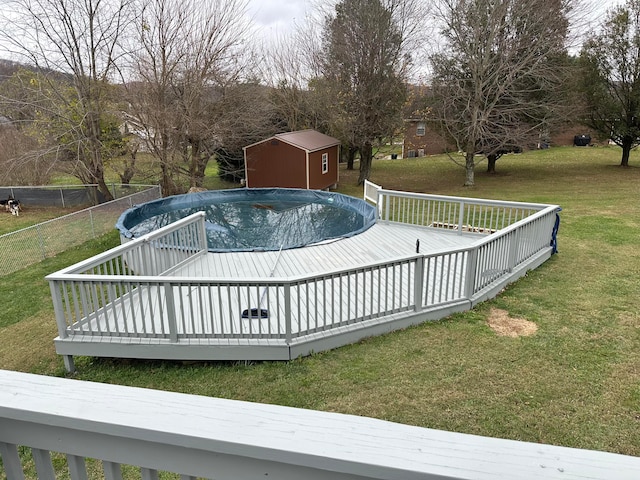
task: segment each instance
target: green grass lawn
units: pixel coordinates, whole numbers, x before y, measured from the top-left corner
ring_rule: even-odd
[[[463,188],[464,171],[442,156],[417,159],[375,160],[371,180],[389,189],[558,204],[563,208],[559,239],[559,254],[491,300],[468,312],[290,362],[174,362],[77,358],[75,378],[377,417],[403,423],[467,433],[640,455],[640,252],[640,154],[633,151],[630,168],[619,168],[619,148],[561,148],[505,156],[498,161],[496,174],[491,176],[478,167],[475,188]],[[61,359],[55,355],[52,339],[57,335],[52,306],[44,275],[117,244],[117,235],[109,235],[0,280],[0,368],[52,375],[65,375]],[[497,336],[486,324],[492,308],[504,309],[512,316],[535,322],[539,329],[535,335],[515,338]],[[362,197],[362,188],[354,185],[358,173],[341,170],[340,192]]]

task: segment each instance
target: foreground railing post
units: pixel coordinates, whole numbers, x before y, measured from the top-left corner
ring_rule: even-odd
[[[424,266],[425,260],[424,255],[420,257],[416,258],[415,262],[414,279],[414,309],[416,312],[422,310],[423,304],[424,276]]]

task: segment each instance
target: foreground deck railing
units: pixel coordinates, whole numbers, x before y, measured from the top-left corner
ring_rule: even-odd
[[[499,292],[504,286],[551,256],[558,206],[523,204],[393,192],[379,189],[375,198],[384,213],[382,220],[457,230],[478,235],[478,239],[472,246],[444,252],[414,255],[363,266],[289,278],[200,278],[177,275],[180,267],[207,253],[204,214],[196,214],[145,236],[49,276],[60,340],[80,338],[86,341],[110,338],[136,339],[153,348],[153,344],[185,344],[194,346],[188,358],[219,358],[213,349],[204,350],[203,340],[234,339],[237,345],[258,344],[265,348],[243,353],[243,359],[286,359],[350,342],[362,336],[390,330],[388,322],[404,319],[397,328],[467,309]],[[73,370],[72,356],[63,353],[67,370]],[[277,346],[289,348],[286,354],[267,353]],[[327,339],[343,334],[345,341]],[[154,356],[148,349],[145,356]]]
[[[0,475],[8,480],[71,478],[77,480],[92,478],[118,479],[209,478],[220,480],[255,479],[330,479],[334,480],[379,479],[481,479],[557,479],[628,480],[640,478],[640,458],[602,452],[476,436],[416,427],[363,417],[113,385],[41,376],[0,370]]]

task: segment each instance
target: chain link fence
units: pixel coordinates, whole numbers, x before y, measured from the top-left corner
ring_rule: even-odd
[[[25,206],[52,206],[65,208],[70,207],[87,206],[105,202],[104,196],[97,189],[97,185],[60,185],[56,186],[0,186],[0,200],[11,198],[17,199]],[[125,197],[148,189],[154,185],[139,185],[109,184],[109,189],[114,199]]]
[[[73,246],[78,245],[112,231],[118,218],[123,211],[137,204],[161,198],[161,191],[159,186],[147,187],[145,190],[105,203],[0,236],[0,276],[4,276],[62,252]],[[17,194],[15,198],[22,200]]]

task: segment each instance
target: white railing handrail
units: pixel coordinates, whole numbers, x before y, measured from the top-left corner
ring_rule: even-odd
[[[104,262],[118,257],[136,249],[140,244],[144,244],[164,236],[185,226],[203,220],[205,216],[205,212],[197,212],[154,231],[148,233],[140,237],[106,251],[58,271],[45,277],[48,280],[53,280],[66,279],[68,275],[81,271],[85,271]],[[88,278],[86,275],[82,278]]]
[[[378,191],[380,195],[401,197],[406,198],[412,198],[427,199],[450,202],[453,203],[465,203],[475,205],[502,206],[535,209],[542,209],[548,207],[549,204],[510,201],[506,201],[487,199],[482,199],[471,197],[464,197],[440,195],[398,191],[392,190],[382,189]]]
[[[184,476],[227,480],[240,478],[321,479],[422,479],[495,480],[505,478],[532,479],[605,479],[628,480],[640,478],[640,458],[611,453],[441,431],[358,416],[115,385],[97,383],[0,370],[0,449],[8,479],[21,478],[23,466],[17,446],[33,447],[38,477],[47,478],[46,473],[54,473],[49,452],[65,453],[76,474],[84,466],[84,458],[102,459],[107,470],[117,479],[123,465],[139,466],[153,479],[158,471],[176,472]]]
[[[160,277],[156,275],[137,275],[133,277],[129,275],[112,275],[67,273],[57,272],[46,277],[49,280],[55,280],[97,282],[103,282],[107,279],[111,281],[122,282],[156,283],[160,284],[167,283],[183,283],[209,285],[209,284],[242,285],[248,284],[273,285],[292,284],[307,280],[311,281],[326,277],[352,273],[358,271],[400,263],[409,263],[414,261],[418,258],[436,257],[445,253],[454,253],[468,251],[474,247],[460,247],[456,249],[444,250],[440,252],[432,252],[428,254],[414,254],[401,257],[391,260],[369,263],[365,266],[357,266],[323,271],[322,273],[313,273],[287,276],[283,277],[247,277],[237,278],[208,276],[192,277],[164,275]]]
[[[549,205],[544,209],[539,211],[527,217],[517,221],[489,235],[482,237],[473,244],[470,248],[475,248],[484,244],[490,243],[496,239],[507,235],[515,230],[540,218],[548,215],[554,213],[554,214],[560,211],[560,207],[556,205]]]

